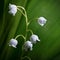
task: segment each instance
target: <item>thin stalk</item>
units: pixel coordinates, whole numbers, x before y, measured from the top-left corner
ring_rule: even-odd
[[[17,8],[19,12],[20,11],[25,17],[25,15],[21,9]]]
[[[26,11],[24,7],[20,6],[17,6],[17,9],[25,16],[26,20],[26,35],[25,36],[27,40],[27,36],[28,24],[29,24]],[[24,12],[24,13],[20,10],[22,9]],[[20,8],[20,9],[19,10],[19,8]]]
[[[31,60],[31,58],[27,56],[25,56],[20,59],[22,60],[26,58],[30,60]]]
[[[18,35],[14,38],[17,39],[18,37],[22,37],[25,41],[27,39],[22,35]]]
[[[26,31],[30,32],[33,36],[33,31],[29,29]]]
[[[26,35],[25,36],[27,40],[27,34],[28,26],[28,22],[27,13],[26,16]]]
[[[27,40],[28,25],[29,25],[29,22],[28,22],[28,17],[27,17],[27,14],[25,8],[21,6],[17,6],[17,8],[24,16],[26,18],[26,34],[25,34],[25,37],[21,35],[20,36],[22,36],[25,39],[25,42]],[[30,60],[31,60],[29,57],[26,56],[25,57],[22,57],[22,60],[25,58],[28,58]],[[19,36],[15,37],[18,38]],[[33,33],[30,31],[31,33]],[[23,48],[22,51],[23,51]],[[21,10],[21,9],[23,9]],[[22,10],[24,10],[22,11]],[[24,13],[23,12],[24,11]],[[19,9],[20,8],[20,9]]]

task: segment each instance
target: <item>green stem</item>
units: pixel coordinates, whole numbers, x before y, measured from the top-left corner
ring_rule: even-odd
[[[25,11],[25,8],[21,6],[17,6],[17,8],[19,8]]]
[[[37,18],[30,20],[29,23],[29,25],[32,21],[37,20],[39,19]]]
[[[25,41],[27,39],[22,35],[18,35],[14,38],[17,39],[18,37],[22,37]]]
[[[31,60],[31,58],[27,56],[23,57],[20,59],[22,60],[26,58],[30,60]]]
[[[21,6],[17,6],[17,8],[24,16],[26,18],[26,35],[25,35],[25,38],[24,38],[24,36],[21,35],[23,38],[25,39],[25,42],[27,40],[27,31],[30,31],[33,34],[31,30],[28,30],[28,25],[29,25],[29,22],[28,22],[28,17],[27,17],[27,14],[25,8]],[[26,56],[21,59],[28,58],[30,60],[31,60],[29,57]],[[23,9],[21,10],[21,9]],[[22,10],[24,10],[22,11]],[[18,36],[16,38],[17,38]],[[19,8],[20,8],[20,9]],[[23,51],[23,50],[22,51]],[[22,56],[21,56],[22,57]]]
[[[26,31],[30,32],[33,36],[33,31],[29,29]]]
[[[25,15],[21,9],[17,8],[19,12],[20,11],[25,17]]]
[[[27,34],[28,26],[28,22],[27,13],[26,16],[26,40],[27,38]]]
[[[21,6],[17,6],[17,9],[20,10],[21,13],[26,17],[25,14],[26,14],[26,11],[25,8]],[[23,12],[24,11],[24,13]],[[20,9],[19,8],[20,8]],[[22,9],[22,10],[21,9]],[[23,10],[23,11],[22,11]],[[21,11],[22,11],[22,12]]]
[[[26,20],[26,35],[25,36],[27,40],[27,31],[29,22],[28,21],[27,14],[25,8],[21,6],[17,6],[17,9],[25,16]],[[21,11],[22,8],[23,11]],[[24,14],[23,12],[24,10]],[[19,8],[20,8],[20,9],[19,10]]]

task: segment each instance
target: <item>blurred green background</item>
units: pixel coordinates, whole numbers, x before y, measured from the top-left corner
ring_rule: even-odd
[[[27,52],[23,52],[25,53],[23,54],[28,56],[33,60],[60,60],[60,0],[1,0],[0,3],[0,60],[20,60],[22,51],[21,52],[21,47],[23,43],[23,39],[21,38],[16,39],[18,40],[19,44],[18,44],[16,49],[12,47],[10,47],[9,48],[8,43],[12,37],[13,39],[17,34],[21,34],[25,35],[25,19],[23,15],[19,12],[16,12],[18,13],[14,16],[10,15],[8,12],[8,7],[9,3],[10,3],[23,6],[23,8],[24,6],[26,10],[28,15],[29,20],[33,20],[29,26],[29,28],[33,30],[34,33],[38,35],[41,41],[34,45],[33,50],[34,51],[29,52],[31,51]],[[42,27],[37,23],[37,19],[36,21],[35,19],[41,16],[44,16],[47,20],[47,22],[45,26],[43,27]],[[28,38],[26,39],[29,39],[29,34],[31,33],[28,33]]]

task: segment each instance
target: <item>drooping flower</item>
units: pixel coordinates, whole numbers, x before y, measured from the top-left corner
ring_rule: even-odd
[[[31,52],[32,51],[33,45],[30,41],[26,41],[23,46],[23,49],[26,51],[28,51],[28,48]]]
[[[9,4],[9,13],[13,15],[14,17],[17,12],[17,6],[13,4]]]
[[[37,35],[33,34],[34,35],[31,35],[30,40],[34,45],[37,41],[41,41],[40,40]]]
[[[44,26],[46,24],[47,20],[43,17],[39,17],[38,19],[38,23],[42,26]]]
[[[9,43],[9,46],[11,46],[15,48],[16,48],[16,47],[18,43],[19,42],[15,39],[11,39]]]

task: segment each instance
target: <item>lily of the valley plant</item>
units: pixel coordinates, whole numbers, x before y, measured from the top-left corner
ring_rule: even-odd
[[[26,19],[25,18],[26,22],[26,32],[25,36],[21,35],[20,34],[15,37],[14,39],[12,38],[9,42],[9,46],[11,46],[15,48],[17,48],[18,41],[17,40],[18,37],[23,37],[24,41],[24,44],[22,45],[23,49],[22,50],[28,51],[28,50],[32,51],[33,49],[33,44],[35,44],[41,40],[39,39],[38,35],[34,34],[32,30],[30,29],[28,29],[28,27],[31,22],[29,21],[28,20],[27,14],[25,8],[21,6],[17,6],[14,4],[9,4],[9,9],[8,13],[14,16],[15,16],[18,11],[23,14],[23,15]],[[38,19],[37,17],[37,21],[40,26],[44,26],[45,25],[47,20],[43,17],[39,17]],[[28,41],[27,39],[27,32],[30,31],[32,35],[30,37]],[[26,56],[24,57],[26,57],[30,60],[32,60]],[[23,56],[22,60],[24,58]]]

